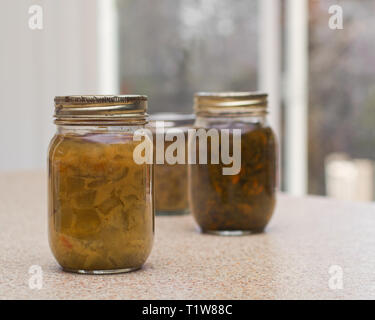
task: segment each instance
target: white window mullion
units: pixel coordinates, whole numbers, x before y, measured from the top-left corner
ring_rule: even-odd
[[[118,94],[120,89],[119,86],[119,77],[118,30],[118,21],[116,4],[116,0],[97,0],[98,24],[97,30],[98,34],[98,49],[99,91],[102,94]]]
[[[308,123],[307,119],[308,97],[308,0],[287,0],[286,3],[286,91],[286,105],[285,144],[286,191],[294,195],[302,195],[306,194],[307,190],[308,159],[307,154],[307,133]]]
[[[281,108],[280,97],[281,65],[281,27],[280,29],[281,2],[277,0],[258,0],[259,11],[258,26],[259,43],[258,47],[259,51],[258,57],[259,61],[258,66],[258,87],[260,91],[268,92],[269,96],[268,109],[269,107],[269,121],[278,138],[279,145],[281,146]],[[280,153],[279,159],[281,159],[281,151]],[[281,168],[280,164],[278,167]]]
[[[269,117],[270,123],[277,134],[280,138],[280,98],[281,46],[280,9],[280,1],[268,0],[258,0],[259,10],[259,50],[258,89],[269,93]]]

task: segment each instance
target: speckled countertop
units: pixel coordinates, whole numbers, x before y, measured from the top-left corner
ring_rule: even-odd
[[[0,299],[288,299],[375,298],[375,205],[334,201],[318,197],[296,198],[280,196],[274,218],[264,234],[241,237],[222,237],[197,234],[192,216],[176,217],[156,217],[156,235],[153,252],[142,270],[126,274],[99,276],[81,275],[65,273],[60,270],[48,248],[46,222],[46,177],[40,172],[0,173]],[[43,273],[43,287],[39,289],[29,287],[29,268],[33,265],[40,266]],[[335,279],[339,279],[342,270],[343,289]]]

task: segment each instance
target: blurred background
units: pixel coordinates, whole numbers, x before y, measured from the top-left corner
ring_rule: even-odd
[[[0,171],[46,168],[46,149],[55,129],[53,123],[53,99],[54,95],[140,93],[149,95],[149,113],[164,111],[191,112],[194,91],[263,90],[270,94],[270,121],[279,136],[281,154],[280,163],[281,189],[294,195],[312,194],[359,201],[373,201],[375,197],[374,183],[375,137],[375,19],[375,0],[156,0],[2,0],[2,18],[0,22],[0,93],[1,99],[0,152]],[[340,27],[340,11],[343,19]]]

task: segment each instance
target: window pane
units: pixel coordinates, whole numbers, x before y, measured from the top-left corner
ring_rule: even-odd
[[[374,59],[375,55],[375,21],[373,15],[375,11],[375,1],[371,0],[356,1],[352,0],[337,0],[331,1],[310,1],[310,45],[309,49],[310,61],[310,72],[309,85],[310,89],[309,120],[309,192],[316,194],[329,194],[357,200],[373,200],[373,183],[372,162],[375,158],[375,85],[374,79],[375,69]],[[329,18],[333,15],[328,13],[330,5],[338,5],[342,7],[344,20],[343,30],[331,30],[328,24]],[[366,159],[358,162],[357,158]],[[333,155],[340,152],[344,155]]]
[[[257,78],[257,1],[238,0],[234,1],[210,0],[163,0],[153,1],[151,5],[149,0],[118,0],[120,37],[120,61],[121,89],[122,93],[146,93],[150,100],[150,112],[171,111],[192,112],[192,97],[195,91],[246,90],[255,90]]]

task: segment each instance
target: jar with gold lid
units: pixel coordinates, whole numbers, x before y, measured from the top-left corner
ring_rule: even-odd
[[[276,199],[276,140],[273,130],[267,123],[267,94],[255,92],[223,92],[221,93],[196,93],[194,106],[196,119],[194,127],[198,130],[202,129],[207,132],[207,163],[202,163],[198,161],[199,156],[203,151],[201,143],[195,136],[189,140],[189,153],[198,159],[189,166],[189,190],[190,208],[194,217],[202,232],[224,235],[238,235],[262,232],[268,223],[273,213]]]
[[[134,161],[133,153],[138,143],[132,139],[136,130],[144,128],[147,122],[147,97],[140,95],[125,95],[123,96],[68,96],[55,98],[55,122],[57,126],[57,132],[50,143],[48,160],[49,180],[49,201],[48,218],[50,247],[56,259],[64,270],[73,272],[99,274],[125,272],[138,269],[144,264],[151,251],[154,233],[154,218],[152,176],[152,164],[139,164]]]
[[[171,113],[157,113],[150,115],[150,127],[154,135],[154,178],[155,200],[155,209],[156,215],[181,215],[189,212],[188,203],[187,148],[188,134],[188,130],[194,123],[195,117],[193,114]],[[177,159],[177,157],[173,157],[172,162],[174,163],[169,163],[168,154],[167,150],[173,146],[175,151],[182,147],[184,153],[181,159]],[[163,154],[162,160],[156,157],[158,151],[157,146]],[[158,141],[163,143],[158,144]]]

